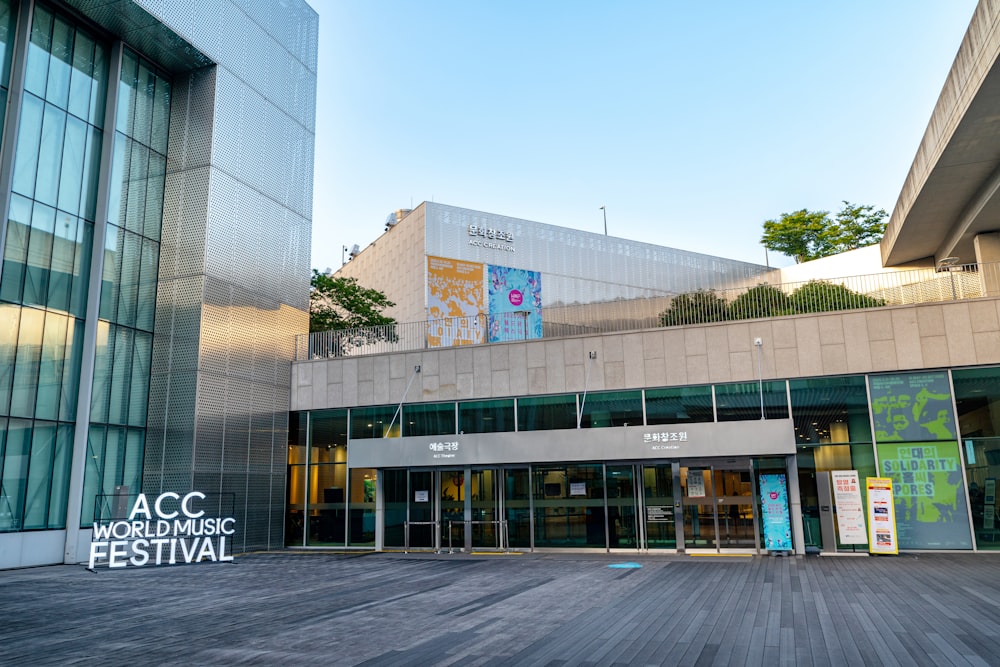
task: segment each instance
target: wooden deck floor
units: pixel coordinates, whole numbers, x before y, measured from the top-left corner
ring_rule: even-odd
[[[266,554],[238,557],[235,563],[90,572],[80,567],[64,566],[0,572],[0,664],[389,665],[1000,665],[1000,555],[943,554],[869,558],[743,558],[645,557],[564,554],[511,556],[391,555],[344,556],[313,554]],[[627,561],[642,567],[625,569],[609,568]]]

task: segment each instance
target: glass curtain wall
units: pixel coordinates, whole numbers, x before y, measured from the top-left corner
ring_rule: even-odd
[[[117,106],[106,225],[98,325],[82,524],[90,525],[96,511],[106,511],[103,507],[93,508],[95,497],[116,494],[134,495],[140,487],[148,400],[165,175],[171,92],[171,82],[149,62],[126,48],[122,55],[121,70],[117,85]]]
[[[0,531],[65,528],[69,470],[76,416],[96,202],[107,80],[107,48],[86,30],[42,5],[35,5],[31,24],[17,138],[5,137],[4,141],[16,141],[11,192],[0,279]],[[10,1],[0,0],[0,51],[2,59],[0,97],[7,98],[15,17]]]

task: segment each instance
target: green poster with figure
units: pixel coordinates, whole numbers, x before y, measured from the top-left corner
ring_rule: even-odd
[[[877,448],[880,471],[883,477],[892,478],[894,506],[899,544],[901,549],[971,549],[967,504],[957,440],[953,442],[892,443],[878,443]]]
[[[949,379],[946,372],[870,375],[870,395],[876,442],[905,441],[914,442],[957,439]]]

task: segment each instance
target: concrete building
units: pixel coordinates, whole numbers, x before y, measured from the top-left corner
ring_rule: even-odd
[[[417,342],[398,338],[379,350],[302,346],[293,368],[287,544],[388,549],[582,549],[697,552],[850,551],[870,548],[987,550],[998,547],[996,483],[1000,473],[1000,292],[997,288],[999,218],[994,213],[1000,142],[993,108],[1000,79],[1000,1],[983,0],[977,9],[880,246],[881,263],[874,248],[795,269],[793,281],[839,278],[832,273],[857,261],[883,280],[904,280],[906,298],[893,299],[884,284],[862,290],[868,299],[789,314],[665,327],[654,319],[641,326],[610,328],[593,303],[664,298],[699,287],[721,287],[704,273],[642,270],[651,280],[639,286],[623,264],[603,263],[589,252],[600,236],[536,226],[551,235],[542,255],[526,261],[517,232],[521,221],[424,203],[341,270],[417,308],[398,315],[422,324]],[[490,291],[494,267],[517,267],[545,290],[554,283],[566,286],[545,305],[573,304],[594,326],[554,330],[543,308],[540,327],[510,336],[435,336],[434,321],[476,313],[434,311],[437,260],[450,271],[464,261],[472,283]],[[892,503],[876,495],[862,500],[867,479],[891,478]],[[775,274],[750,271],[722,287],[785,282]],[[614,283],[622,275],[623,292],[588,288],[588,281]],[[489,327],[496,314],[483,296],[475,303]],[[417,247],[411,255],[381,256],[383,248]],[[894,512],[896,532],[879,530]],[[579,267],[572,281],[563,267]]]
[[[290,363],[294,336],[307,328],[318,17],[304,1],[219,0],[196,3],[0,0],[1,84],[6,102],[0,156],[0,257],[0,568],[86,560],[92,523],[120,517],[138,493],[201,491],[216,510],[238,519],[231,547],[237,551],[282,546]]]

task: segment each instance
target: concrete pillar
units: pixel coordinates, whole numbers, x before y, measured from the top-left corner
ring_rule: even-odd
[[[974,239],[974,245],[977,262],[980,266],[980,278],[982,282],[984,296],[1000,296],[1000,232],[990,232],[977,235]]]

